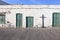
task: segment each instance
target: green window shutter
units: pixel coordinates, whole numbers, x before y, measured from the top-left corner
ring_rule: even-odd
[[[5,16],[0,16],[0,24],[4,24],[5,22]]]

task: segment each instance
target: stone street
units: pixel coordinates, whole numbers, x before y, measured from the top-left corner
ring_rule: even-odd
[[[60,28],[56,27],[57,28],[0,28],[0,40],[60,40]]]

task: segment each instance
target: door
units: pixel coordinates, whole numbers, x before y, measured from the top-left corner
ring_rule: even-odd
[[[22,14],[18,13],[16,15],[16,27],[22,27]]]
[[[26,27],[33,27],[33,17],[26,17]]]
[[[53,21],[52,26],[56,27],[60,27],[60,13],[53,13]]]

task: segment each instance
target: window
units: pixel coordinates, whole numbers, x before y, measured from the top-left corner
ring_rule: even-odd
[[[5,22],[5,16],[4,15],[0,15],[0,24],[4,24]]]

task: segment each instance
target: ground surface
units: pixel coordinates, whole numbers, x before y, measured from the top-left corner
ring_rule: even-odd
[[[0,40],[60,40],[60,28],[29,28],[25,29],[21,28],[14,28],[16,29],[10,28],[11,29],[4,28],[0,28]]]

